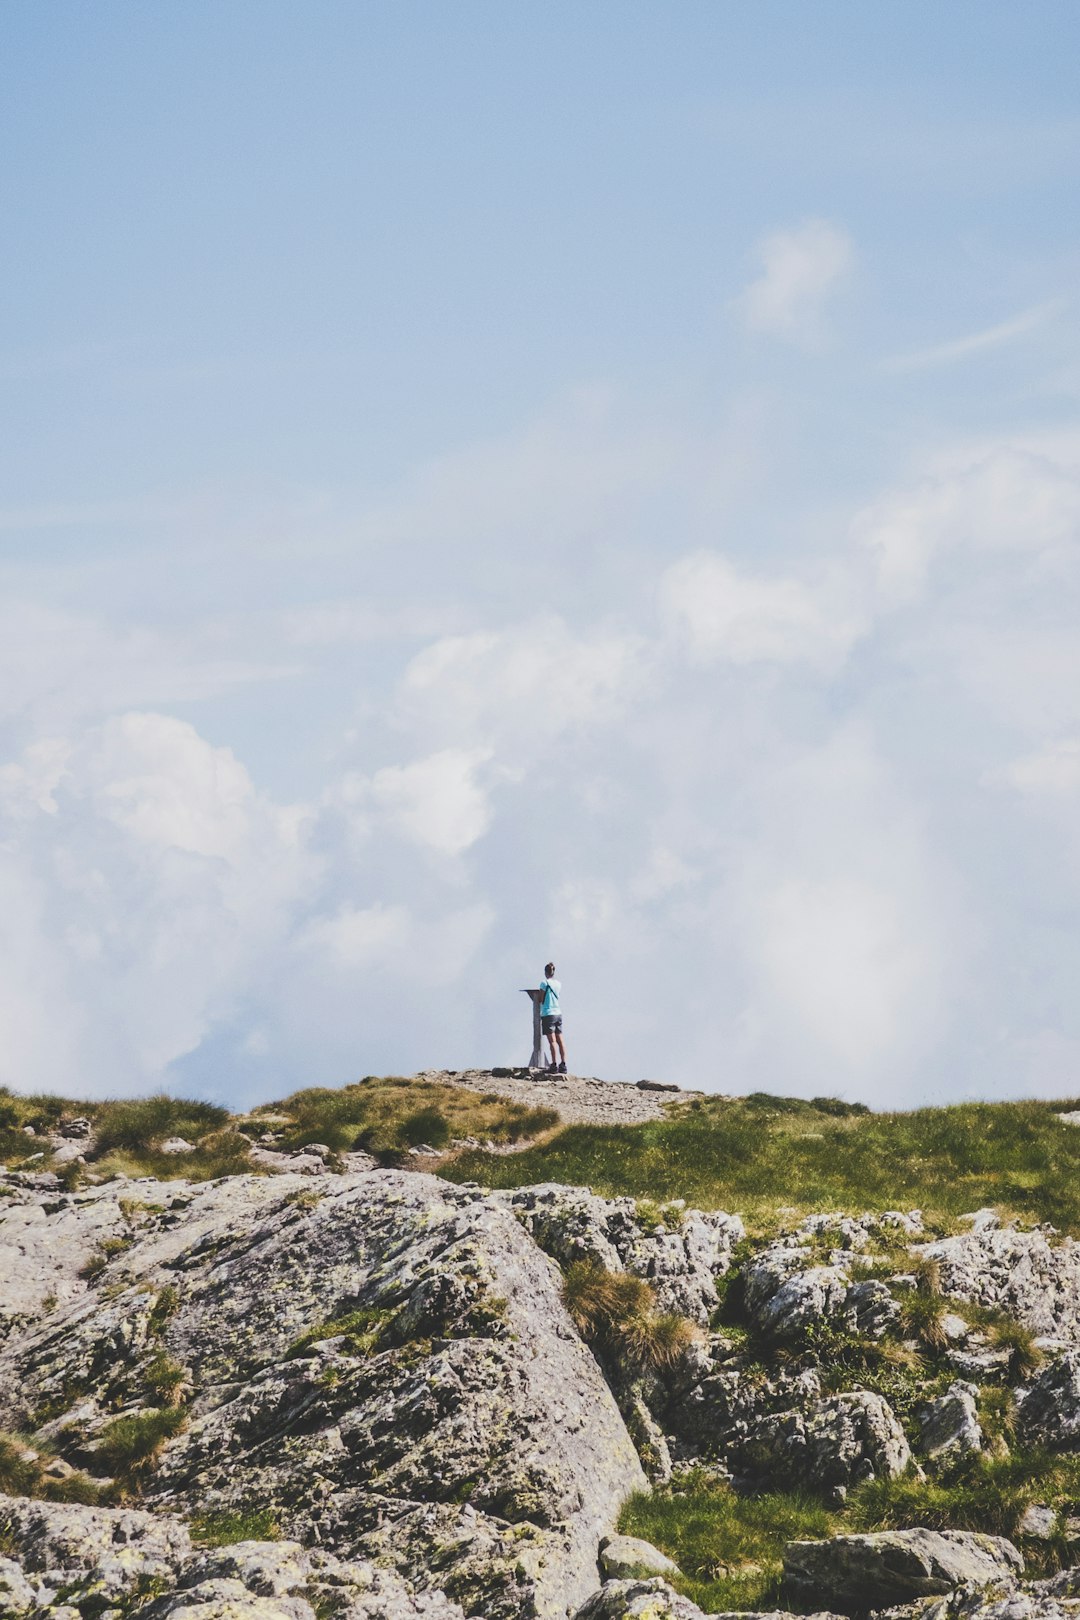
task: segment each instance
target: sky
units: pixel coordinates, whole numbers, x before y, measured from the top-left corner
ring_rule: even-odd
[[[572,1072],[736,1092],[836,1095],[878,1106],[1080,1092],[1080,17],[1075,1],[710,0],[354,5],[342,0],[11,0],[0,23],[0,1085],[90,1097],[169,1089],[240,1105],[361,1075],[525,1062],[531,1043],[526,987],[556,960]]]

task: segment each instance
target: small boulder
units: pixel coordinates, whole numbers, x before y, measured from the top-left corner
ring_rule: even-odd
[[[764,1417],[752,1429],[748,1440],[738,1451],[741,1460],[772,1479],[813,1489],[825,1489],[849,1485],[869,1477],[892,1478],[905,1472],[912,1460],[905,1434],[887,1401],[876,1392],[854,1391],[829,1398],[806,1413],[791,1411]]]
[[[1041,1541],[1050,1541],[1056,1532],[1058,1513],[1052,1506],[1032,1503],[1025,1510],[1017,1526],[1017,1533],[1024,1537]]]
[[[630,1580],[662,1575],[679,1574],[678,1566],[666,1555],[646,1540],[628,1535],[611,1535],[600,1541],[599,1566],[603,1580]]]
[[[573,1620],[703,1620],[702,1611],[689,1599],[679,1594],[662,1578],[646,1580],[610,1580],[577,1610]]]
[[[1018,1436],[1026,1446],[1043,1446],[1056,1451],[1080,1450],[1080,1351],[1072,1350],[1046,1368],[1032,1386],[1021,1406],[1018,1419]]]
[[[38,1606],[38,1595],[17,1563],[5,1557],[0,1557],[0,1617],[18,1615]]]
[[[925,1457],[937,1457],[947,1453],[967,1453],[981,1451],[983,1443],[983,1435],[977,1413],[976,1401],[977,1391],[975,1385],[957,1381],[941,1396],[919,1406],[916,1415],[920,1428],[919,1450]]]
[[[804,1601],[822,1598],[845,1612],[858,1612],[946,1594],[958,1586],[984,1587],[1003,1583],[1012,1586],[1023,1567],[1023,1559],[1013,1544],[1004,1538],[975,1533],[916,1528],[859,1535],[841,1535],[828,1540],[789,1542],[784,1553],[785,1584],[792,1595]]]
[[[160,1152],[169,1155],[176,1155],[194,1152],[193,1144],[178,1135],[164,1139],[160,1144]]]
[[[805,1255],[800,1250],[779,1247],[763,1251],[744,1270],[747,1308],[762,1332],[771,1338],[780,1340],[800,1337],[811,1324],[841,1315],[846,1301],[849,1281],[843,1270],[830,1266],[812,1266],[803,1270]]]

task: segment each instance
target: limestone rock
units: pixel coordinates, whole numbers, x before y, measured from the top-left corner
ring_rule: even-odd
[[[14,1498],[0,1498],[0,1536],[19,1549],[18,1561],[25,1574],[46,1576],[48,1586],[66,1591],[68,1601],[81,1605],[91,1599],[100,1607],[136,1596],[151,1582],[171,1582],[179,1565],[192,1553],[187,1527],[173,1519],[136,1510],[92,1507]]]
[[[0,1428],[25,1429],[33,1409],[48,1408],[62,1456],[93,1471],[95,1434],[114,1413],[148,1407],[147,1369],[162,1352],[183,1368],[191,1392],[187,1429],[172,1440],[143,1487],[147,1504],[173,1516],[270,1507],[286,1535],[351,1562],[379,1561],[419,1593],[440,1593],[491,1620],[532,1612],[555,1620],[594,1590],[598,1539],[612,1530],[622,1500],[646,1481],[613,1397],[563,1308],[559,1273],[502,1202],[421,1174],[379,1171],[325,1179],[322,1197],[296,1199],[301,1177],[235,1177],[195,1191],[129,1230],[131,1243],[105,1274],[105,1282],[10,1341],[0,1358]],[[228,1601],[206,1590],[198,1603]]]
[[[1018,1419],[1018,1433],[1023,1443],[1030,1446],[1041,1445],[1053,1450],[1080,1450],[1080,1349],[1068,1353],[1044,1369],[1030,1389],[1021,1406]]]
[[[0,1617],[16,1616],[39,1604],[39,1589],[30,1583],[19,1564],[5,1557],[0,1557]]]
[[[600,1544],[599,1561],[601,1573],[605,1580],[629,1580],[679,1573],[676,1563],[645,1539],[624,1535],[612,1535],[604,1538]]]
[[[837,1266],[808,1265],[805,1250],[777,1243],[766,1248],[746,1266],[743,1273],[747,1308],[762,1332],[777,1340],[799,1337],[811,1324],[841,1315],[848,1295],[849,1277]]]
[[[1000,1595],[959,1589],[935,1602],[918,1606],[917,1620],[1076,1620],[1080,1613],[1080,1602],[1056,1595],[1049,1589],[1053,1583],[1034,1583],[1028,1590],[1014,1590]]]
[[[915,1414],[920,1427],[919,1449],[923,1456],[936,1457],[948,1453],[976,1452],[982,1449],[983,1436],[976,1408],[977,1386],[955,1381],[943,1395],[920,1406]]]
[[[1014,1545],[1003,1538],[970,1532],[948,1531],[939,1532],[918,1528],[861,1535],[841,1535],[825,1541],[798,1541],[787,1544],[784,1557],[785,1583],[793,1595],[806,1599],[822,1597],[847,1613],[945,1594],[961,1585],[985,1587],[1000,1583],[1012,1586],[1024,1563]]]
[[[729,1270],[732,1250],[745,1234],[741,1218],[718,1211],[674,1210],[670,1225],[643,1222],[633,1198],[605,1199],[582,1188],[544,1184],[494,1196],[512,1208],[536,1242],[561,1263],[589,1258],[614,1271],[626,1270],[647,1280],[653,1286],[661,1309],[682,1313],[701,1325],[707,1324],[717,1304],[715,1281]]]
[[[773,1481],[795,1484],[815,1489],[849,1485],[869,1477],[888,1478],[899,1476],[910,1465],[911,1455],[904,1432],[887,1401],[877,1393],[856,1390],[830,1398],[803,1414],[794,1411],[778,1414],[760,1420],[736,1454],[741,1461]]]
[[[702,1611],[689,1599],[679,1594],[660,1577],[647,1580],[633,1579],[609,1581],[577,1610],[574,1620],[703,1620]]]
[[[1051,1506],[1032,1503],[1025,1510],[1017,1526],[1017,1533],[1021,1536],[1037,1540],[1049,1541],[1055,1533],[1058,1519],[1057,1511]]]
[[[1039,1597],[1076,1600],[1080,1604],[1080,1564],[1058,1572],[1049,1578],[1030,1584],[1029,1590]]]
[[[1002,1308],[1038,1335],[1049,1335],[1080,1346],[1080,1244],[1070,1238],[1051,1241],[1055,1234],[1044,1230],[1025,1232],[976,1219],[973,1231],[925,1245],[920,1252],[938,1261],[941,1269],[941,1283],[944,1294],[986,1306]]]
[[[747,1265],[744,1271],[746,1306],[761,1332],[776,1341],[796,1340],[819,1323],[828,1322],[840,1329],[879,1339],[899,1319],[900,1307],[885,1284],[876,1278],[852,1282],[848,1268],[851,1258],[867,1245],[874,1230],[887,1218],[809,1217],[799,1232],[766,1246]],[[827,1265],[801,1240],[807,1236],[820,1236],[834,1227],[842,1246],[832,1252]],[[896,1213],[896,1221],[910,1220]]]
[[[716,1458],[738,1449],[764,1418],[781,1413],[806,1412],[820,1402],[823,1393],[818,1373],[809,1369],[796,1373],[779,1366],[764,1378],[760,1368],[715,1359],[708,1344],[692,1347],[673,1382],[663,1419],[668,1432],[677,1437],[693,1454]]]

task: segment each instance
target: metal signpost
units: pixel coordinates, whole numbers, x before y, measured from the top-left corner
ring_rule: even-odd
[[[532,1002],[532,1026],[533,1044],[529,1067],[533,1069],[543,1068],[542,1051],[542,1039],[541,1006],[543,998],[543,992],[538,989],[527,989],[522,992],[529,996]]]

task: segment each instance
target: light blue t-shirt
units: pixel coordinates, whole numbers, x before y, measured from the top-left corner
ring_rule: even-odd
[[[561,984],[557,979],[550,979],[544,978],[539,988],[545,993],[541,1008],[541,1015],[545,1017],[558,1015],[560,1011],[560,998]]]

